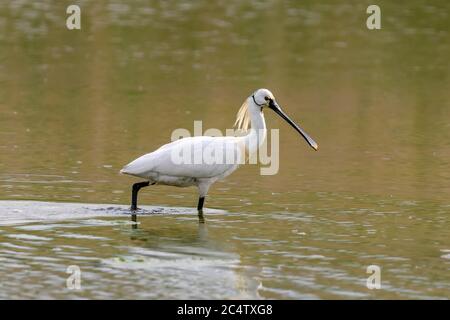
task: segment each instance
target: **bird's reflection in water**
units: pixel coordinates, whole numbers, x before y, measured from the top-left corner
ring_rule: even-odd
[[[206,240],[207,238],[208,233],[207,232],[207,228],[204,216],[203,215],[203,211],[199,211],[198,216],[199,220],[198,231],[198,236],[200,240]]]
[[[131,225],[133,230],[136,229],[137,229],[137,216],[136,214],[132,214],[131,216],[131,220],[132,224]]]
[[[198,223],[191,211],[180,215],[161,214],[149,215],[143,214],[139,217],[135,214],[131,215],[131,228],[122,231],[132,240],[127,244],[128,250],[124,255],[125,261],[130,261],[136,265],[146,269],[158,272],[171,279],[178,277],[181,283],[194,283],[200,281],[219,283],[215,288],[231,292],[232,297],[254,299],[259,297],[258,290],[262,285],[259,279],[262,269],[258,267],[235,268],[243,259],[234,244],[225,242],[215,234],[208,235],[208,226],[203,212],[198,211]],[[160,269],[161,265],[174,266],[167,269]],[[213,229],[214,227],[214,217],[210,216]],[[181,276],[180,270],[185,271]],[[199,272],[192,272],[193,268]],[[219,274],[214,270],[220,270]],[[249,265],[248,260],[245,265]]]
[[[203,214],[203,210],[200,210],[198,213],[199,225],[199,232],[202,233],[206,234],[206,225],[205,227],[206,221]],[[137,215],[134,213],[132,213],[131,216],[131,226],[132,230],[134,230],[138,229]],[[203,232],[201,231],[204,230]]]
[[[205,224],[205,219],[203,214],[203,210],[199,210],[198,212],[199,224]]]

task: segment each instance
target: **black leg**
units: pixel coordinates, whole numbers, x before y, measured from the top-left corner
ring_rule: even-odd
[[[198,211],[202,211],[203,210],[203,206],[205,198],[206,197],[200,197],[198,203],[197,209]]]
[[[137,198],[139,190],[143,187],[145,187],[149,186],[150,183],[147,181],[143,182],[141,182],[133,184],[132,189],[132,197],[131,210],[133,211],[137,210]]]

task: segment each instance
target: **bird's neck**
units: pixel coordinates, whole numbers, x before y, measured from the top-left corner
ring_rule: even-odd
[[[251,128],[249,132],[245,137],[246,147],[247,145],[247,150],[251,153],[256,152],[258,149],[264,142],[266,138],[267,132],[264,115],[260,106],[257,106],[251,97],[248,98],[249,109],[248,109],[250,117],[251,124]]]

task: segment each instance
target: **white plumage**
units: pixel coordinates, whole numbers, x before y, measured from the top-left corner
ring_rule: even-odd
[[[256,152],[266,137],[266,127],[263,112],[263,107],[270,107],[298,130],[313,148],[317,150],[317,144],[286,116],[276,103],[272,93],[266,89],[259,89],[251,96],[247,98],[238,113],[235,125],[238,129],[246,131],[251,122],[251,129],[246,136],[232,137],[218,137],[200,136],[185,138],[171,142],[150,153],[143,155],[125,166],[120,172],[145,179],[148,183],[138,183],[133,186],[132,209],[137,209],[137,194],[140,188],[152,184],[168,185],[180,187],[197,186],[199,190],[199,200],[198,209],[202,210],[204,198],[209,188],[214,182],[227,176],[237,169],[239,164],[243,163],[246,155]]]
[[[199,195],[204,197],[212,183],[232,173],[239,166],[239,160],[229,165],[225,161],[225,157],[222,163],[201,163],[195,163],[195,151],[207,148],[234,149],[238,160],[242,159],[243,154],[238,147],[238,137],[219,137],[199,136],[180,139],[165,145],[153,152],[144,155],[136,159],[124,167],[120,172],[146,179],[152,183],[182,187],[193,186],[199,187]],[[191,150],[190,162],[179,164],[174,163],[172,158],[175,153],[185,150]]]

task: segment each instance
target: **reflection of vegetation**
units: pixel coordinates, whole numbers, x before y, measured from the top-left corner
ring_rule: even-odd
[[[187,4],[176,1],[153,2],[150,8],[145,0],[124,4],[112,1],[90,1],[82,9],[82,31],[64,30],[64,4],[51,1],[34,4],[32,0],[20,7],[2,3],[0,10],[5,31],[0,39],[0,81],[3,89],[0,93],[2,157],[0,171],[4,173],[50,173],[66,176],[81,183],[81,187],[51,185],[48,190],[39,185],[22,190],[23,197],[36,197],[70,199],[74,193],[86,200],[127,202],[128,193],[111,194],[111,190],[124,188],[123,179],[116,175],[116,169],[129,159],[168,141],[172,128],[189,127],[194,119],[203,119],[206,127],[228,128],[240,103],[255,88],[265,86],[272,88],[291,115],[300,120],[322,146],[320,153],[313,156],[303,149],[296,150],[297,137],[287,131],[282,131],[281,175],[261,180],[261,189],[297,190],[297,158],[302,157],[301,172],[310,190],[333,190],[360,191],[440,198],[450,192],[447,181],[449,148],[448,111],[449,64],[448,17],[449,6],[446,1],[411,1],[404,5],[382,0],[382,31],[368,31],[365,27],[365,3],[337,4],[333,1],[303,1],[243,3],[231,0],[221,4],[205,0]],[[234,178],[250,185],[255,180],[244,172]],[[148,200],[155,199],[155,193],[166,194],[167,188],[147,194]],[[284,127],[272,116],[268,125]],[[101,181],[94,188],[88,181]],[[113,169],[102,168],[106,164],[112,165]]]

